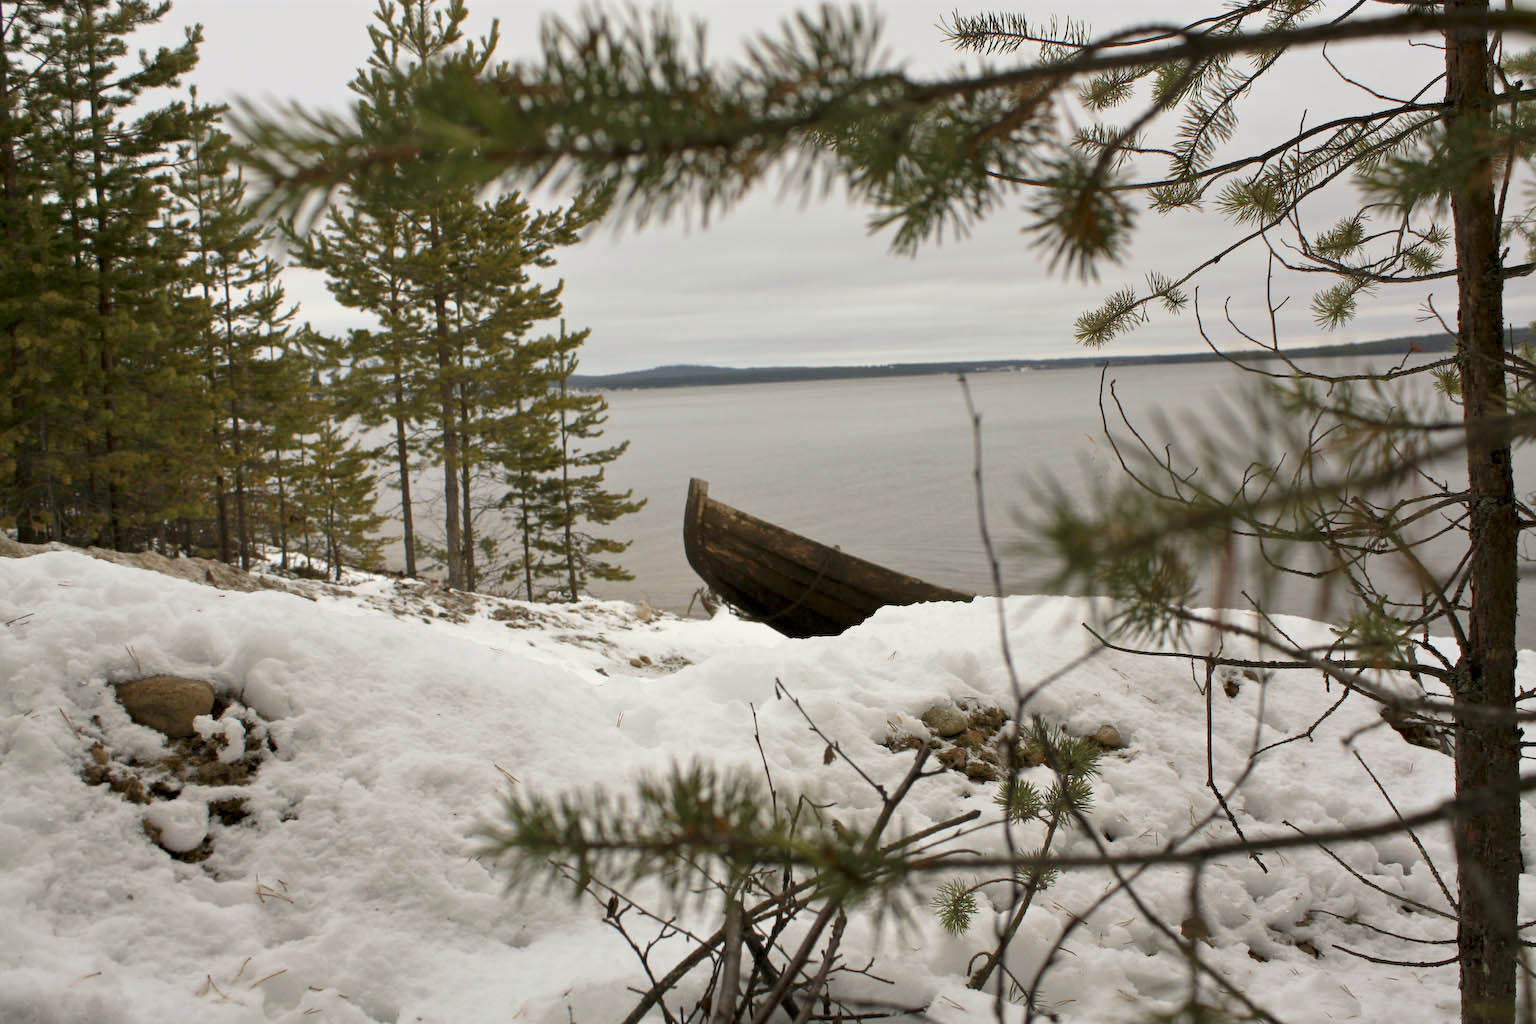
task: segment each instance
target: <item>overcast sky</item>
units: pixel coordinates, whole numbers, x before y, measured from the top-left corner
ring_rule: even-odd
[[[928,246],[915,258],[892,256],[888,237],[865,232],[865,213],[836,194],[806,202],[766,190],[704,229],[676,224],[621,230],[600,226],[583,245],[563,251],[554,275],[566,279],[566,317],[572,327],[591,326],[581,368],[587,372],[613,372],[673,363],[732,365],[837,364],[1081,355],[1072,338],[1072,320],[1115,288],[1139,282],[1149,268],[1176,275],[1200,257],[1217,251],[1234,232],[1213,213],[1166,219],[1145,215],[1131,259],[1088,284],[1050,272],[1020,230],[1026,219],[1017,200],[964,238]],[[157,34],[168,40],[193,21],[205,26],[202,61],[193,78],[206,100],[298,100],[309,106],[338,108],[350,103],[346,85],[367,55],[372,0],[178,0]],[[1242,142],[1263,144],[1347,110],[1376,109],[1381,103],[1342,83],[1315,55],[1307,55],[1247,103]],[[1336,335],[1322,335],[1306,313],[1316,278],[1277,280],[1274,297],[1293,296],[1280,319],[1282,342],[1296,345],[1425,333],[1435,326],[1417,321],[1428,287],[1402,286],[1363,300],[1361,317]],[[1264,259],[1229,257],[1200,280],[1201,309],[1217,343],[1242,345],[1221,321],[1226,301],[1242,327],[1266,333]],[[965,63],[944,45],[935,23],[953,7],[935,0],[881,0],[889,50],[911,73],[936,75]],[[1409,89],[1434,73],[1439,52],[1398,43],[1329,51],[1348,74],[1378,90]],[[708,21],[714,56],[735,55],[742,37],[772,27],[801,5],[775,0],[688,0],[672,7]],[[513,59],[534,54],[538,20],[550,12],[570,16],[581,6],[573,0],[469,0],[476,32],[498,17],[503,34],[499,57]],[[1195,0],[1077,0],[1058,5],[1099,32],[1144,21],[1147,10],[1189,21],[1219,6]],[[1139,332],[1112,343],[1110,353],[1184,351],[1202,346],[1192,316],[1171,317],[1159,311]],[[317,328],[336,332],[364,321],[330,301],[318,277],[291,272],[288,289]],[[1523,280],[1510,285],[1507,315],[1521,325],[1536,313]],[[1436,288],[1436,305],[1454,324],[1454,288]],[[1033,16],[1051,7],[1038,1],[1027,8]]]

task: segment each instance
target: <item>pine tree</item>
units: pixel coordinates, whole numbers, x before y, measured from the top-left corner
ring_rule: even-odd
[[[559,452],[545,367],[548,345],[535,340],[522,340],[511,348],[508,379],[516,386],[507,415],[502,418],[497,435],[497,458],[506,488],[499,505],[512,516],[515,549],[501,576],[504,581],[520,583],[524,599],[539,600],[548,567],[542,555],[548,548],[547,533],[551,524],[549,475],[559,470]]]
[[[310,384],[323,360],[323,352],[335,348],[306,325],[295,333],[276,328],[267,332],[259,399],[265,428],[266,477],[270,482],[265,519],[268,541],[277,550],[279,568],[289,570],[294,546],[295,525],[303,522],[302,506],[295,492],[295,479],[303,474],[304,436],[315,432],[319,404],[309,397]],[[327,402],[342,414],[350,410],[344,399],[333,393]],[[333,380],[332,392],[341,392],[343,385]],[[269,262],[269,272],[275,280],[277,266]]]
[[[268,335],[270,349],[261,364],[263,385],[257,396],[272,400],[264,412],[264,444],[272,486],[264,491],[262,523],[279,552],[281,566],[301,572],[312,571],[318,562],[339,582],[345,565],[378,570],[387,538],[379,534],[388,518],[377,512],[378,482],[371,468],[375,457],[355,435],[350,416],[351,395],[344,381],[349,346],[306,325],[292,332],[275,327]]]
[[[291,327],[299,312],[297,305],[288,303],[280,278],[281,264],[270,255],[263,255],[252,266],[242,307],[243,325],[249,344],[243,370],[243,389],[246,403],[246,439],[245,493],[252,504],[242,534],[242,565],[247,567],[261,528],[283,548],[282,527],[287,482],[284,476],[286,453],[293,443],[294,424],[301,421],[304,376],[314,365],[312,354],[303,350]]]
[[[429,414],[422,383],[425,371],[418,319],[412,312],[406,292],[407,282],[397,261],[415,245],[413,225],[386,200],[375,206],[371,192],[360,189],[345,211],[332,211],[324,232],[303,240],[298,259],[304,265],[327,271],[329,289],[343,305],[371,313],[379,319],[378,327],[351,331],[347,345],[349,370],[344,383],[348,411],[365,427],[392,426],[390,442],[373,453],[377,461],[390,461],[401,499],[400,516],[406,576],[415,577],[418,572],[412,469],[416,453],[412,435]]]
[[[601,556],[622,554],[631,543],[593,534],[589,528],[609,526],[623,516],[640,511],[647,499],[633,500],[631,490],[618,493],[604,489],[605,467],[628,450],[628,440],[612,446],[583,449],[582,444],[600,439],[608,405],[600,394],[577,392],[569,388],[569,379],[578,366],[577,350],[590,334],[590,328],[568,335],[562,319],[559,335],[549,357],[551,378],[556,382],[557,398],[552,404],[552,415],[559,442],[559,470],[550,478],[549,530],[543,543],[558,575],[562,576],[569,601],[579,599],[591,578],[609,581],[631,580],[634,576],[616,564],[602,560]]]
[[[355,361],[368,372],[356,377],[359,398],[385,393],[395,428],[394,450],[401,490],[408,575],[416,572],[416,532],[412,518],[408,433],[414,423],[432,420],[435,456],[443,468],[445,552],[450,587],[464,587],[462,528],[460,406],[450,300],[456,246],[464,207],[473,203],[473,190],[411,187],[392,174],[358,175],[346,184],[354,200],[345,214],[333,211],[322,233],[302,250],[301,263],[327,271],[330,288],[342,303],[372,313],[381,323],[377,330],[356,334]],[[351,85],[360,98],[358,116],[372,134],[399,131],[411,116],[406,98],[412,83],[434,65],[462,61],[467,72],[483,70],[495,43],[495,33],[480,46],[466,43],[461,25],[469,14],[462,0],[449,0],[441,9],[431,0],[381,0],[369,31],[374,47],[367,64]]]
[[[196,63],[199,32],[126,68],[129,36],[164,17],[170,4],[126,0],[23,0],[0,9],[0,189],[7,244],[0,258],[0,366],[8,386],[0,408],[0,520],[14,524],[19,537],[191,551],[212,543],[223,557],[250,564],[273,427],[266,419],[295,396],[278,394],[276,361],[288,318],[274,264],[258,251],[271,234],[244,207],[244,185],[229,165],[229,137],[217,126],[222,110],[192,102],[152,107],[155,91],[174,86]],[[208,529],[210,494],[218,522]]]
[[[438,180],[416,190],[409,202],[424,243],[401,262],[427,328],[428,380],[426,391],[432,401],[435,420],[434,450],[442,465],[445,557],[449,586],[462,589],[468,585],[464,531],[468,499],[461,476],[467,467],[466,440],[463,432],[459,344],[450,307],[457,279],[471,267],[472,254],[463,246],[475,205],[475,189]],[[494,23],[489,36],[477,44],[466,40],[461,27],[469,15],[462,0],[448,0],[440,11],[431,0],[409,0],[403,4],[381,3],[378,14],[383,29],[374,29],[376,44],[382,36],[392,48],[395,118],[409,114],[408,90],[428,74],[450,65],[463,74],[478,75],[487,69],[498,38]]]
[[[342,305],[368,313],[378,321],[375,328],[353,331],[349,343],[348,408],[366,427],[388,422],[394,427],[389,449],[401,498],[401,521],[406,576],[415,577],[418,572],[412,477],[414,428],[432,415],[424,324],[406,268],[427,242],[424,227],[413,211],[414,191],[404,188],[393,174],[355,175],[347,184],[348,204],[330,211],[321,230],[296,237],[298,263],[327,273],[327,287]],[[381,3],[375,15],[379,24],[368,28],[374,51],[349,86],[358,97],[357,116],[370,132],[384,133],[396,129],[409,70],[407,66],[411,11],[408,5]],[[463,7],[450,10],[443,34],[457,39]],[[424,41],[417,48],[433,52]]]
[[[370,457],[360,445],[349,440],[346,431],[334,418],[326,416],[307,443],[308,473],[298,498],[317,530],[322,543],[322,557],[336,581],[341,582],[344,565],[351,565],[375,570],[380,564],[383,541],[377,534],[386,519],[374,511],[376,480],[368,468]]]
[[[7,385],[0,389],[0,495],[5,495],[0,522],[13,523],[22,542],[36,541],[62,533],[50,457],[49,424],[63,418],[63,400],[55,384],[57,361],[51,357],[49,339],[39,328],[44,315],[39,299],[46,270],[57,258],[54,242],[57,232],[46,205],[47,175],[42,165],[33,126],[50,115],[53,99],[35,87],[35,68],[47,31],[48,6],[40,3],[13,3],[0,14],[0,122],[0,216],[4,223],[4,245],[0,252],[0,328],[3,332],[0,377]]]
[[[133,72],[120,69],[130,33],[163,17],[169,6],[131,1],[60,2],[34,5],[35,18],[22,24],[35,30],[29,88],[46,97],[27,124],[29,159],[48,182],[38,223],[55,232],[31,319],[56,396],[28,420],[36,427],[35,448],[49,454],[24,460],[49,479],[52,509],[45,518],[60,539],[94,539],[111,546],[127,546],[148,537],[166,510],[149,468],[186,442],[173,417],[161,415],[196,403],[197,374],[175,343],[168,297],[180,264],[180,238],[165,226],[167,165],[173,160],[172,145],[190,136],[195,118],[180,104],[143,110],[153,90],[172,85],[196,63],[198,34],[191,31],[183,47],[158,51]]]
[[[204,121],[193,140],[181,149],[182,164],[174,192],[183,207],[190,250],[187,271],[180,284],[202,305],[203,317],[194,346],[203,369],[206,397],[212,417],[209,448],[217,465],[214,477],[218,558],[250,568],[256,531],[253,518],[268,455],[263,417],[298,395],[274,393],[274,356],[296,311],[284,307],[284,293],[277,279],[278,265],[261,250],[272,242],[275,232],[257,220],[245,203],[245,183],[230,165],[230,137],[214,123]]]
[[[475,578],[476,530],[471,474],[477,468],[501,471],[501,482],[512,488],[489,508],[514,510],[514,538],[521,553],[500,573],[503,580],[521,577],[526,593],[533,594],[535,513],[541,476],[557,466],[556,438],[548,412],[551,382],[546,357],[554,340],[527,337],[534,324],[560,314],[563,284],[545,285],[532,280],[532,269],[552,267],[554,249],[579,241],[580,231],[602,215],[605,207],[602,197],[583,196],[567,207],[534,212],[523,197],[513,192],[492,202],[467,207],[463,243],[466,254],[453,274],[452,305],[457,343],[463,450],[461,460],[464,566],[471,586]],[[496,538],[484,537],[480,546],[487,561],[496,560],[500,546]]]
[[[1446,574],[1419,566],[1423,592],[1410,600],[1380,592],[1361,563],[1379,552],[1416,560],[1401,517],[1422,511],[1378,492],[1402,481],[1437,430],[1298,392],[1290,413],[1332,416],[1355,447],[1335,480],[1294,479],[1280,492],[1179,490],[1191,477],[1183,467],[1159,461],[1170,493],[1129,504],[1102,523],[1064,509],[1049,527],[1065,581],[1107,588],[1126,602],[1122,624],[1152,632],[1199,620],[1187,607],[1190,554],[1222,548],[1232,530],[1318,540],[1347,569],[1357,605],[1334,650],[1290,654],[1345,681],[1364,668],[1392,667],[1445,683],[1450,697],[1410,709],[1448,714],[1456,731],[1458,946],[1464,1024],[1515,1020],[1520,818],[1515,660],[1515,602],[1522,517],[1512,478],[1511,441],[1527,432],[1507,378],[1536,370],[1504,345],[1502,297],[1506,282],[1529,267],[1504,264],[1503,236],[1528,237],[1532,212],[1505,208],[1507,171],[1534,157],[1526,82],[1536,61],[1499,52],[1512,32],[1536,30],[1536,13],[1467,0],[1376,10],[1356,3],[1328,18],[1313,0],[1246,0],[1182,26],[1094,38],[1083,25],[1042,26],[1016,15],[957,18],[949,26],[958,45],[998,56],[1039,45],[1039,60],[922,82],[883,65],[878,29],[868,18],[827,8],[796,20],[733,66],[712,61],[672,19],[588,15],[580,25],[547,24],[541,61],[482,81],[449,69],[416,92],[423,130],[378,140],[338,126],[253,125],[254,163],[267,177],[276,207],[295,205],[349,166],[410,157],[412,175],[452,174],[462,181],[609,183],[634,221],[682,208],[714,213],[789,161],[806,189],[837,174],[903,251],[997,211],[1011,192],[1025,191],[1032,235],[1055,267],[1086,275],[1125,256],[1141,197],[1157,212],[1209,203],[1231,218],[1249,243],[1293,226],[1299,268],[1339,275],[1313,302],[1320,324],[1343,323],[1371,287],[1454,276],[1458,286],[1457,357],[1443,384],[1459,404],[1468,488],[1438,497],[1467,523],[1466,555]],[[1445,42],[1444,101],[1414,98],[1284,135],[1269,148],[1218,160],[1252,84],[1298,50],[1335,40],[1398,39],[1412,32],[1437,32]],[[1124,289],[1079,322],[1080,339],[1100,344],[1134,324],[1151,304],[1186,306],[1185,276],[1152,275],[1141,289]],[[1309,195],[1354,172],[1370,192],[1368,205],[1332,229],[1313,230],[1299,213]],[[1460,648],[1449,665],[1416,639],[1432,626],[1452,632]],[[1177,117],[1170,145],[1145,142],[1152,127]],[[1141,177],[1141,158],[1163,154],[1168,171]],[[1271,466],[1238,481],[1280,486]],[[1087,112],[1086,126],[1056,113],[1070,103]],[[1285,652],[1286,639],[1264,631],[1259,639]],[[1449,208],[1449,229],[1433,218]]]

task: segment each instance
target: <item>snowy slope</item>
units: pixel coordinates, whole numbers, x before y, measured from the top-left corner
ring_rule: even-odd
[[[886,610],[844,637],[794,642],[724,615],[707,623],[649,616],[614,602],[553,609],[510,602],[430,600],[378,578],[315,596],[229,592],[63,552],[0,561],[0,874],[0,1020],[108,1024],[157,1021],[602,1022],[622,1019],[643,980],[634,957],[594,905],[557,890],[510,894],[476,853],[474,830],[506,785],[542,790],[619,785],[694,756],[761,770],[752,711],[776,786],[837,803],[835,813],[856,822],[878,810],[878,798],[843,764],[823,765],[824,747],[789,701],[773,699],[777,677],[851,757],[889,783],[902,777],[910,760],[880,746],[895,733],[926,734],[917,717],[935,703],[1012,706],[1011,686],[999,653],[995,602]],[[1407,944],[1343,919],[1437,940],[1454,934],[1449,923],[1394,899],[1445,907],[1437,882],[1406,836],[1333,847],[1375,890],[1318,850],[1222,861],[1202,878],[1209,963],[1281,1019],[1440,1022],[1455,1014],[1455,969],[1376,966],[1337,949],[1408,960],[1440,960],[1448,947]],[[1185,662],[1101,654],[1046,687],[1032,709],[1076,733],[1113,723],[1128,746],[1104,757],[1092,820],[1117,853],[1158,847],[1208,812],[1203,699]],[[1380,820],[1391,813],[1355,754],[1375,772],[1405,814],[1450,796],[1451,761],[1380,726],[1375,706],[1356,696],[1306,738],[1270,749],[1230,801],[1249,837]],[[251,733],[260,768],[243,785],[190,785],[149,809],[86,779],[95,758],[150,778],[167,750],[161,735],[131,722],[106,685],[156,672],[208,679]],[[1125,1021],[1176,1008],[1186,990],[1188,966],[1122,895],[1097,910],[1070,937],[1044,998],[1066,1021]],[[902,930],[854,919],[844,955],[878,962],[867,994],[953,1022],[994,1019],[994,998],[965,989],[967,960],[990,946],[992,920],[955,939],[921,913]],[[1226,786],[1252,748],[1304,731],[1339,695],[1311,676],[1215,694],[1217,777]],[[1005,607],[1013,653],[1027,684],[1086,650],[1081,601],[1011,597]],[[1009,964],[1026,976],[1075,913],[1093,904],[1111,879],[1102,871],[1068,872],[1029,916]],[[993,821],[992,788],[951,773],[922,782],[902,808],[911,830],[975,807]],[[1187,871],[1149,870],[1136,891],[1173,930],[1190,917]],[[212,851],[198,863],[174,859],[145,833],[147,813],[162,832]],[[1430,856],[1454,887],[1448,836],[1437,827],[1420,833]],[[205,808],[229,797],[244,798],[245,819],[225,825]],[[994,829],[965,838],[968,849],[1001,851]],[[1088,837],[1070,834],[1058,850],[1091,853]],[[1218,820],[1204,838],[1231,839],[1231,826]],[[1319,625],[1290,621],[1303,636],[1326,635]],[[1521,918],[1536,917],[1536,898],[1525,895]]]

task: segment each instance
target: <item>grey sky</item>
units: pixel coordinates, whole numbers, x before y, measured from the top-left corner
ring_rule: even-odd
[[[964,239],[926,247],[914,260],[889,254],[887,237],[866,235],[863,213],[836,195],[806,203],[766,190],[704,229],[671,224],[641,230],[600,227],[582,246],[562,252],[555,275],[566,279],[566,316],[571,325],[593,327],[582,361],[586,372],[613,372],[667,363],[742,365],[855,363],[1077,355],[1071,321],[1117,286],[1139,282],[1148,268],[1175,275],[1234,235],[1215,213],[1166,220],[1146,215],[1131,259],[1089,284],[1051,274],[1020,229],[1027,219],[1016,201]],[[204,57],[194,77],[204,98],[298,100],[314,108],[346,105],[346,85],[368,53],[372,0],[177,0],[159,35],[168,40],[193,21],[205,25]],[[1318,57],[1309,54],[1254,95],[1245,109],[1244,140],[1264,143],[1347,110],[1375,109],[1383,104],[1341,83]],[[1307,308],[1317,277],[1277,279],[1275,297],[1292,296],[1281,318],[1282,342],[1298,344],[1422,333],[1434,329],[1416,318],[1430,288],[1409,285],[1364,299],[1360,318],[1331,339],[1312,326]],[[937,73],[964,63],[942,43],[935,24],[951,7],[935,0],[885,0],[875,5],[885,18],[889,51],[915,73]],[[1217,343],[1239,344],[1229,330],[1216,331],[1227,297],[1242,326],[1267,333],[1263,258],[1233,256],[1199,280],[1202,311]],[[1383,90],[1415,88],[1434,73],[1439,52],[1396,43],[1329,51],[1351,75]],[[672,5],[709,21],[712,54],[730,58],[746,34],[774,28],[784,15],[804,5],[780,1],[692,0]],[[468,0],[477,31],[500,18],[504,60],[534,53],[538,20],[549,11],[569,16],[581,6],[574,0]],[[1187,0],[1150,5],[1141,0],[1080,0],[1057,6],[1100,31],[1142,22],[1148,10],[1184,21],[1210,12],[1217,4]],[[1170,317],[1158,311],[1143,329],[1113,344],[1114,353],[1188,350],[1201,345],[1192,316]],[[319,278],[293,272],[287,287],[320,329],[340,330],[363,321],[330,301]],[[1518,282],[1509,289],[1508,316],[1521,324],[1536,314],[1528,289]],[[1454,290],[1435,288],[1437,308],[1454,320]]]

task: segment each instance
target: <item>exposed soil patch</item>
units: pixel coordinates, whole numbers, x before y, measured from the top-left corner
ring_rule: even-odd
[[[1017,738],[1009,713],[1003,708],[964,702],[957,706],[937,702],[919,716],[929,735],[925,737],[909,732],[895,731],[881,744],[893,752],[916,750],[925,746],[934,751],[937,764],[977,782],[990,782],[1005,778],[1011,767],[1032,768],[1045,763],[1046,757],[1038,739],[1028,730],[1021,730],[1023,739]],[[1090,737],[1103,751],[1121,749],[1126,745],[1114,725],[1101,725]]]
[[[107,787],[128,802],[148,808],[144,821],[144,832],[173,858],[194,864],[207,859],[214,850],[215,834],[210,826],[234,827],[250,816],[244,796],[227,790],[248,785],[276,747],[265,722],[252,708],[218,697],[208,715],[198,718],[194,735],[165,740],[164,752],[154,758],[115,755],[104,735],[105,730],[99,717],[91,721],[99,736],[91,746],[81,776],[88,785]]]

